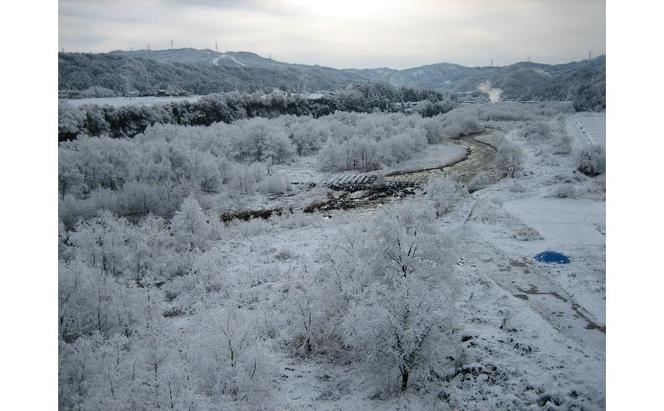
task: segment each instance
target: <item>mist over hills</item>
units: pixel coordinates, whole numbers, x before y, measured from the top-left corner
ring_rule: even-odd
[[[446,62],[401,70],[386,68],[362,69],[338,69],[314,65],[292,64],[278,61],[249,52],[220,52],[187,48],[182,49],[125,51],[121,50],[97,54],[59,53],[59,87],[63,94],[75,95],[87,89],[87,95],[99,93],[127,95],[183,94],[187,93],[202,94],[224,91],[255,91],[277,89],[298,92],[317,92],[338,90],[358,81],[381,81],[397,87],[402,86],[434,90],[455,95],[462,99],[483,98],[478,86],[488,81],[495,88],[502,89],[502,99],[527,100],[571,100],[579,110],[602,110],[605,106],[605,55],[589,60],[553,65],[530,62],[522,62],[505,66],[470,67]]]

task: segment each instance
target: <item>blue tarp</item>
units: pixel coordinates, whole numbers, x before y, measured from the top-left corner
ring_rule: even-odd
[[[539,262],[550,263],[566,264],[570,263],[570,259],[565,255],[561,253],[554,251],[547,250],[534,256],[534,259]]]

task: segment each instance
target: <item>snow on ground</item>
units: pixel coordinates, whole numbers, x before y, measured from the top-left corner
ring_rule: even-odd
[[[591,144],[596,144],[606,148],[606,113],[593,113],[583,112],[581,113],[577,113],[569,117],[568,121],[574,133],[579,137]]]
[[[274,407],[278,409],[320,409],[329,410],[364,409],[591,409],[605,409],[605,203],[587,189],[601,177],[591,179],[575,172],[574,151],[560,156],[543,149],[537,144],[515,137],[511,140],[524,149],[523,175],[516,179],[504,179],[467,197],[439,221],[442,228],[458,239],[457,271],[464,284],[460,298],[458,328],[460,354],[451,364],[446,382],[435,392],[424,396],[415,392],[380,400],[371,399],[352,365],[334,364],[318,359],[296,358],[284,351],[275,359],[279,375],[274,381]],[[267,229],[268,223],[254,222],[255,233],[238,240],[219,244],[230,270],[264,275],[253,295],[271,295],[269,288],[286,292],[296,272],[316,270],[320,248],[334,244],[343,228],[373,216],[374,209],[356,209],[311,216],[313,222],[280,230]],[[570,256],[572,263],[565,265],[537,263],[533,259],[534,254],[548,249],[558,250]],[[420,167],[428,156],[451,160],[462,152],[443,146],[430,146],[430,150],[412,161]],[[322,177],[305,163],[298,168],[274,168],[275,172],[291,171],[290,180],[305,182]],[[572,198],[551,198],[551,191],[568,183],[581,187]],[[574,149],[584,145],[584,134],[572,134]],[[578,115],[572,115],[564,124],[573,126]],[[412,165],[405,161],[398,168],[407,169]],[[274,254],[283,256],[275,265]]]
[[[195,272],[203,273],[206,291],[181,294],[196,301],[175,300],[171,303],[202,310],[238,302],[238,309],[249,311],[264,333],[275,372],[268,390],[271,396],[264,409],[294,410],[307,409],[340,410],[370,409],[417,410],[605,409],[605,212],[603,176],[590,178],[575,171],[575,152],[588,143],[587,132],[595,142],[605,141],[599,114],[576,113],[559,122],[549,120],[573,137],[570,152],[557,154],[551,141],[532,141],[504,128],[477,139],[488,142],[508,134],[510,142],[523,149],[523,165],[516,178],[506,178],[464,197],[451,212],[436,220],[442,230],[456,240],[456,272],[462,284],[458,297],[458,314],[454,329],[458,350],[437,380],[427,387],[377,399],[364,382],[358,363],[329,362],[323,355],[305,359],[294,354],[288,320],[292,306],[301,293],[303,277],[321,268],[324,251],[343,242],[342,231],[371,219],[379,207],[329,211],[324,214],[291,214],[266,220],[236,221],[223,226],[225,230],[210,249],[196,260]],[[206,196],[206,208],[222,210],[228,205],[238,209],[302,206],[327,196],[327,190],[318,184],[334,174],[319,172],[315,156],[298,159],[295,163],[271,166],[270,172],[290,184],[291,191],[283,195],[253,194],[230,199],[223,195]],[[455,161],[466,154],[462,144],[431,145],[412,159],[379,172],[435,167]],[[547,249],[559,250],[572,258],[567,265],[537,263],[532,256]],[[488,156],[459,164],[477,171],[499,174]],[[200,327],[191,316],[183,315],[168,319],[171,325],[185,333]],[[412,197],[392,201],[412,201]]]
[[[530,198],[507,202],[502,205],[508,212],[520,218],[523,222],[537,230],[543,237],[542,244],[537,244],[539,248],[543,246],[549,249],[567,252],[578,246],[602,246],[605,242],[605,235],[602,233],[605,219],[605,203],[600,201],[569,199],[552,199]]]
[[[526,141],[515,139],[525,152],[524,176],[515,181],[507,179],[474,194],[455,213],[467,216],[463,225],[458,217],[448,216],[448,225],[460,231],[461,248],[460,269],[467,277],[465,292],[471,296],[465,301],[470,318],[465,329],[476,345],[469,351],[476,351],[478,362],[485,367],[491,365],[508,374],[499,395],[491,402],[484,402],[488,408],[519,408],[518,401],[511,404],[505,401],[513,394],[520,401],[529,398],[544,407],[603,409],[605,394],[605,203],[584,198],[549,198],[552,187],[565,184],[584,185],[588,179],[574,172],[574,154],[554,156]],[[567,265],[537,263],[533,259],[534,254],[548,249],[558,250],[570,256],[571,263]],[[474,403],[478,402],[476,390],[488,390],[488,387],[470,387],[460,384],[456,395]],[[573,133],[573,147],[586,145],[584,133]],[[584,113],[567,119],[568,130],[578,117],[585,118]],[[580,189],[576,196],[593,198]],[[519,380],[522,392],[513,385]],[[601,131],[595,131],[598,143]]]
[[[457,239],[456,271],[463,285],[459,294],[457,328],[458,354],[453,357],[440,382],[432,385],[426,393],[413,391],[377,400],[365,385],[358,364],[332,363],[321,357],[303,358],[294,355],[285,343],[290,330],[275,329],[270,350],[275,370],[268,409],[298,410],[303,409],[340,410],[371,409],[417,410],[570,409],[600,410],[605,408],[605,203],[596,190],[602,177],[590,178],[575,172],[575,151],[587,143],[576,122],[586,114],[570,115],[562,124],[573,138],[571,153],[555,154],[541,145],[512,134],[510,140],[524,151],[523,171],[517,179],[505,179],[465,197],[453,210],[438,221],[442,229]],[[203,296],[201,304],[215,306],[227,300],[242,301],[243,308],[256,313],[259,322],[268,328],[274,319],[290,315],[285,310],[296,296],[300,277],[321,267],[321,250],[340,242],[342,230],[373,217],[376,208],[331,211],[324,214],[295,214],[273,219],[228,224],[227,233],[209,252],[210,282],[218,281],[219,292]],[[327,191],[315,184],[333,175],[317,171],[315,157],[307,157],[290,165],[273,165],[270,171],[294,187],[286,196],[257,195],[242,200],[241,208],[300,207],[325,196]],[[433,145],[414,158],[382,172],[433,167],[452,162],[465,154],[465,147],[459,144]],[[572,263],[565,265],[537,263],[532,256],[549,248],[569,255]],[[554,198],[553,194],[571,184],[576,191],[566,198]],[[196,327],[186,316],[172,320],[177,327]],[[599,140],[600,131],[592,135]]]
[[[605,206],[601,176],[590,178],[575,171],[575,153],[589,142],[576,121],[592,132],[594,142],[603,141],[601,127],[589,127],[600,115],[580,113],[568,116],[561,124],[572,138],[572,152],[556,155],[541,144],[511,135],[510,140],[522,148],[524,157],[522,174],[516,179],[504,179],[463,199],[452,212],[439,220],[441,227],[458,239],[457,271],[464,285],[459,300],[458,332],[460,351],[447,372],[448,381],[425,396],[414,391],[376,401],[363,386],[356,365],[333,364],[319,358],[305,359],[292,356],[286,348],[275,346],[277,377],[273,380],[275,396],[272,404],[275,409],[312,409],[335,410],[358,409],[469,409],[605,409]],[[321,248],[335,244],[344,228],[372,217],[376,209],[366,208],[286,219],[276,229],[263,221],[240,223],[236,227],[246,234],[217,244],[227,271],[240,273],[252,285],[245,298],[258,300],[284,298],[299,273],[316,271]],[[453,161],[465,152],[464,146],[456,145],[431,145],[418,157],[398,165],[394,169],[406,170]],[[331,175],[314,170],[313,159],[303,159],[300,163],[273,167],[273,172],[293,183],[317,182]],[[565,253],[572,261],[566,265],[537,263],[532,256],[549,248]],[[288,198],[294,203],[324,196],[324,191],[305,190]],[[574,186],[574,192],[565,198],[554,195],[566,186]],[[297,223],[298,218],[311,219],[301,224]],[[280,306],[274,301],[267,306]]]
[[[235,63],[245,68],[245,64],[241,62],[233,56],[226,54],[221,54],[213,60],[212,59],[212,64],[215,65],[219,65],[219,60],[223,58],[225,59],[229,59]]]
[[[58,104],[74,107],[80,107],[85,105],[110,106],[116,107],[127,106],[145,106],[175,102],[187,101],[194,102],[198,100],[201,96],[197,95],[180,97],[174,96],[154,96],[132,97],[114,97],[71,99],[60,99]]]

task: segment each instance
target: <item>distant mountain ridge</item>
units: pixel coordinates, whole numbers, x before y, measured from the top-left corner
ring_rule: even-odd
[[[307,91],[336,90],[345,87],[354,81],[366,80],[353,73],[327,67],[292,64],[279,62],[248,52],[217,52],[210,50],[177,49],[153,51],[149,50],[121,51],[94,54],[82,53],[59,53],[59,90],[83,90],[93,87],[108,89],[122,95],[155,95],[161,93],[175,93],[183,91],[196,94],[206,94],[223,91],[246,91],[269,90],[276,88],[291,91]]]
[[[61,90],[82,90],[92,87],[102,87],[120,94],[154,95],[160,92],[173,92],[178,90],[199,94],[223,91],[252,91],[278,88],[289,91],[310,92],[331,91],[343,88],[355,81],[382,81],[392,85],[428,89],[460,95],[464,98],[480,98],[482,94],[478,88],[480,84],[489,81],[493,87],[501,89],[503,98],[522,100],[573,100],[582,109],[603,109],[605,105],[605,55],[594,59],[554,65],[524,62],[503,66],[470,67],[448,63],[440,63],[399,70],[388,68],[358,69],[337,69],[315,65],[293,64],[277,61],[249,52],[223,52],[185,48],[184,49],[119,51],[97,54],[59,53],[59,85]]]

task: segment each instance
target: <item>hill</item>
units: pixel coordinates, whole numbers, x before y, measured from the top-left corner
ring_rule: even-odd
[[[400,70],[386,68],[354,70],[347,70],[368,79],[388,82],[396,86],[404,86],[437,90],[437,91],[458,94],[467,98],[477,98],[480,94],[479,85],[488,81],[492,87],[502,89],[502,99],[523,100],[571,100],[578,104],[578,109],[602,109],[605,105],[605,71],[606,67],[605,56],[600,56],[595,59],[556,65],[551,65],[528,62],[522,62],[506,66],[484,67],[468,67],[454,64],[442,63]]]
[[[93,87],[102,87],[113,91],[118,94],[155,95],[162,93],[172,94],[184,91],[197,94],[206,94],[222,91],[244,91],[269,90],[276,88],[292,91],[311,91],[334,90],[342,88],[353,82],[364,78],[350,72],[326,67],[291,64],[279,62],[247,52],[232,52],[220,53],[209,50],[180,49],[153,51],[148,50],[132,51],[117,51],[99,54],[67,53],[59,53],[59,90],[83,90]]]
[[[190,93],[201,94],[224,91],[250,91],[278,89],[303,92],[333,91],[358,81],[382,81],[398,87],[402,86],[433,90],[458,95],[463,99],[480,99],[485,97],[479,90],[480,84],[488,82],[495,88],[502,89],[502,99],[525,100],[571,100],[579,110],[602,110],[605,106],[605,55],[594,59],[555,65],[525,62],[505,66],[471,67],[447,63],[441,63],[400,70],[386,68],[364,69],[337,69],[315,65],[291,64],[270,59],[248,52],[222,52],[184,48],[186,49],[160,50],[115,51],[103,54],[59,53],[59,86],[62,91],[73,90],[78,92],[91,88],[94,93],[107,93],[146,95]]]

